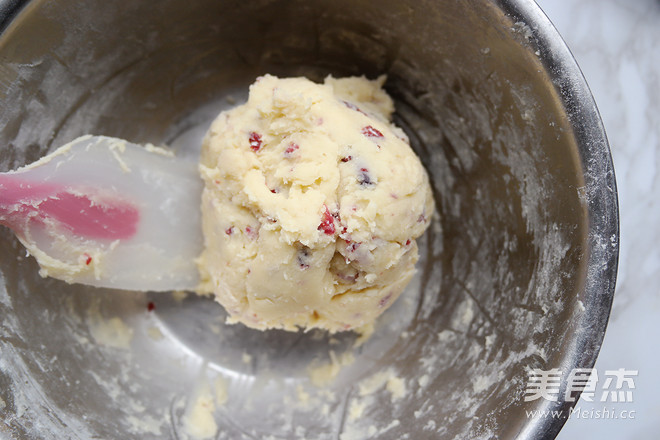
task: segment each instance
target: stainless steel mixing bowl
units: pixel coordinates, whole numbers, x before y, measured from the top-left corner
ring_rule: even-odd
[[[531,0],[423,1],[175,0],[115,2],[103,0],[3,1],[0,43],[0,169],[14,169],[83,133],[118,136],[137,142],[168,143],[188,155],[215,113],[244,99],[247,85],[259,74],[305,75],[317,80],[327,75],[388,75],[386,87],[397,101],[397,122],[406,129],[431,176],[439,216],[420,244],[422,256],[417,277],[401,299],[379,321],[373,337],[355,349],[353,334],[261,332],[223,324],[224,310],[206,297],[100,290],[39,277],[37,265],[5,228],[0,233],[0,435],[23,439],[119,439],[186,438],[195,403],[206,396],[206,421],[218,426],[212,433],[218,439],[481,438],[554,438],[567,418],[527,418],[526,409],[569,409],[563,380],[558,400],[524,400],[531,368],[569,370],[593,365],[604,334],[614,290],[618,250],[618,213],[615,182],[607,141],[592,97],[574,60],[547,18]],[[320,388],[311,381],[319,370],[337,377]]]

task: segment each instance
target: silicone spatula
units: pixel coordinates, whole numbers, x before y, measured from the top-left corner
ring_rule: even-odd
[[[194,289],[199,281],[195,258],[201,253],[203,240],[201,231],[200,204],[202,185],[195,162],[178,158],[166,150],[150,146],[136,145],[120,139],[101,136],[83,136],[61,147],[38,161],[17,170],[0,174],[0,223],[9,227],[38,262],[43,276],[51,276],[68,282],[120,289],[157,291]]]

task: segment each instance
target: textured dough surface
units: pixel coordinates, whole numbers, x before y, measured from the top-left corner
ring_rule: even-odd
[[[428,227],[434,208],[428,177],[420,161],[410,147],[403,131],[389,122],[394,107],[391,99],[381,88],[385,77],[372,81],[359,77],[336,79],[329,76],[322,85],[303,78],[277,78],[266,74],[251,85],[248,103],[218,115],[203,140],[200,171],[205,183],[202,199],[202,212],[205,249],[199,260],[203,292],[211,292],[229,313],[229,322],[239,322],[256,329],[277,328],[291,330],[302,328],[322,328],[333,332],[354,329],[370,323],[395,301],[412,277],[419,252],[415,241]]]

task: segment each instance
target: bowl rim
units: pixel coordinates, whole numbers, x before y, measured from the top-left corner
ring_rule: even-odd
[[[586,277],[581,289],[584,311],[577,319],[577,325],[567,349],[561,355],[559,366],[563,372],[578,368],[593,368],[602,344],[611,310],[617,276],[619,252],[619,210],[616,180],[609,142],[594,98],[583,74],[570,50],[558,31],[537,3],[532,0],[494,0],[513,23],[524,23],[532,34],[530,40],[545,71],[549,75],[571,126],[577,147],[577,153],[585,183],[583,198],[588,222],[586,242]],[[559,411],[560,418],[546,417],[529,418],[517,436],[522,439],[554,439],[567,421],[571,410],[578,402],[579,393],[574,402],[566,402],[559,398],[557,402],[544,401],[541,411]],[[567,384],[563,381],[560,391],[562,396]]]
[[[21,11],[29,2],[31,0],[0,0],[0,34],[3,33]]]

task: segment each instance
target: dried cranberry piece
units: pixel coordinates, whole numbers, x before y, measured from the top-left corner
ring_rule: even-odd
[[[258,231],[249,226],[246,226],[245,231],[248,237],[249,238],[253,240],[257,238],[258,238]]]
[[[295,143],[291,142],[284,152],[285,156],[291,156],[295,151],[299,149],[299,145]]]
[[[311,254],[309,248],[305,246],[304,246],[298,251],[297,256],[297,261],[299,265],[299,267],[303,270],[308,269],[310,266],[309,262],[310,264]]]
[[[372,179],[368,169],[366,168],[360,168],[358,174],[357,179],[358,183],[362,186],[370,186],[375,184]]]
[[[148,312],[150,312],[154,311],[156,307],[154,303],[155,302],[150,302],[147,304],[147,308]]]
[[[390,300],[392,296],[392,293],[389,294],[381,299],[380,299],[379,303],[379,307],[382,308],[386,306]]]
[[[327,207],[324,203],[324,210],[321,222],[317,229],[322,231],[328,235],[332,235],[335,233],[335,229],[334,218]]]
[[[363,115],[367,116],[367,114],[363,111],[356,105],[352,103],[347,101],[343,101],[344,105],[349,108],[363,114]]]
[[[342,273],[341,271],[336,274],[338,278],[347,283],[351,283],[352,284],[356,282],[359,276],[359,272],[355,271],[355,272],[351,274],[343,272]]]
[[[352,157],[353,156],[349,155],[341,158],[341,162],[345,162],[344,163],[349,161],[352,160]]]
[[[259,151],[261,149],[262,145],[262,137],[259,133],[253,132],[251,132],[249,136],[249,140],[250,148],[255,152]]]
[[[347,251],[351,253],[355,252],[360,246],[361,244],[360,242],[350,241],[351,242],[347,242]]]
[[[364,136],[368,137],[377,138],[384,138],[384,135],[378,130],[372,126],[370,125],[369,125],[362,128],[361,132]]]
[[[234,231],[234,227],[232,226],[226,229],[225,230],[226,235],[232,235]]]
[[[346,253],[344,257],[346,264],[350,264],[350,262],[355,260],[359,260],[359,256],[355,254],[362,243],[354,241],[350,240],[345,240],[346,244],[346,248],[345,249]]]

